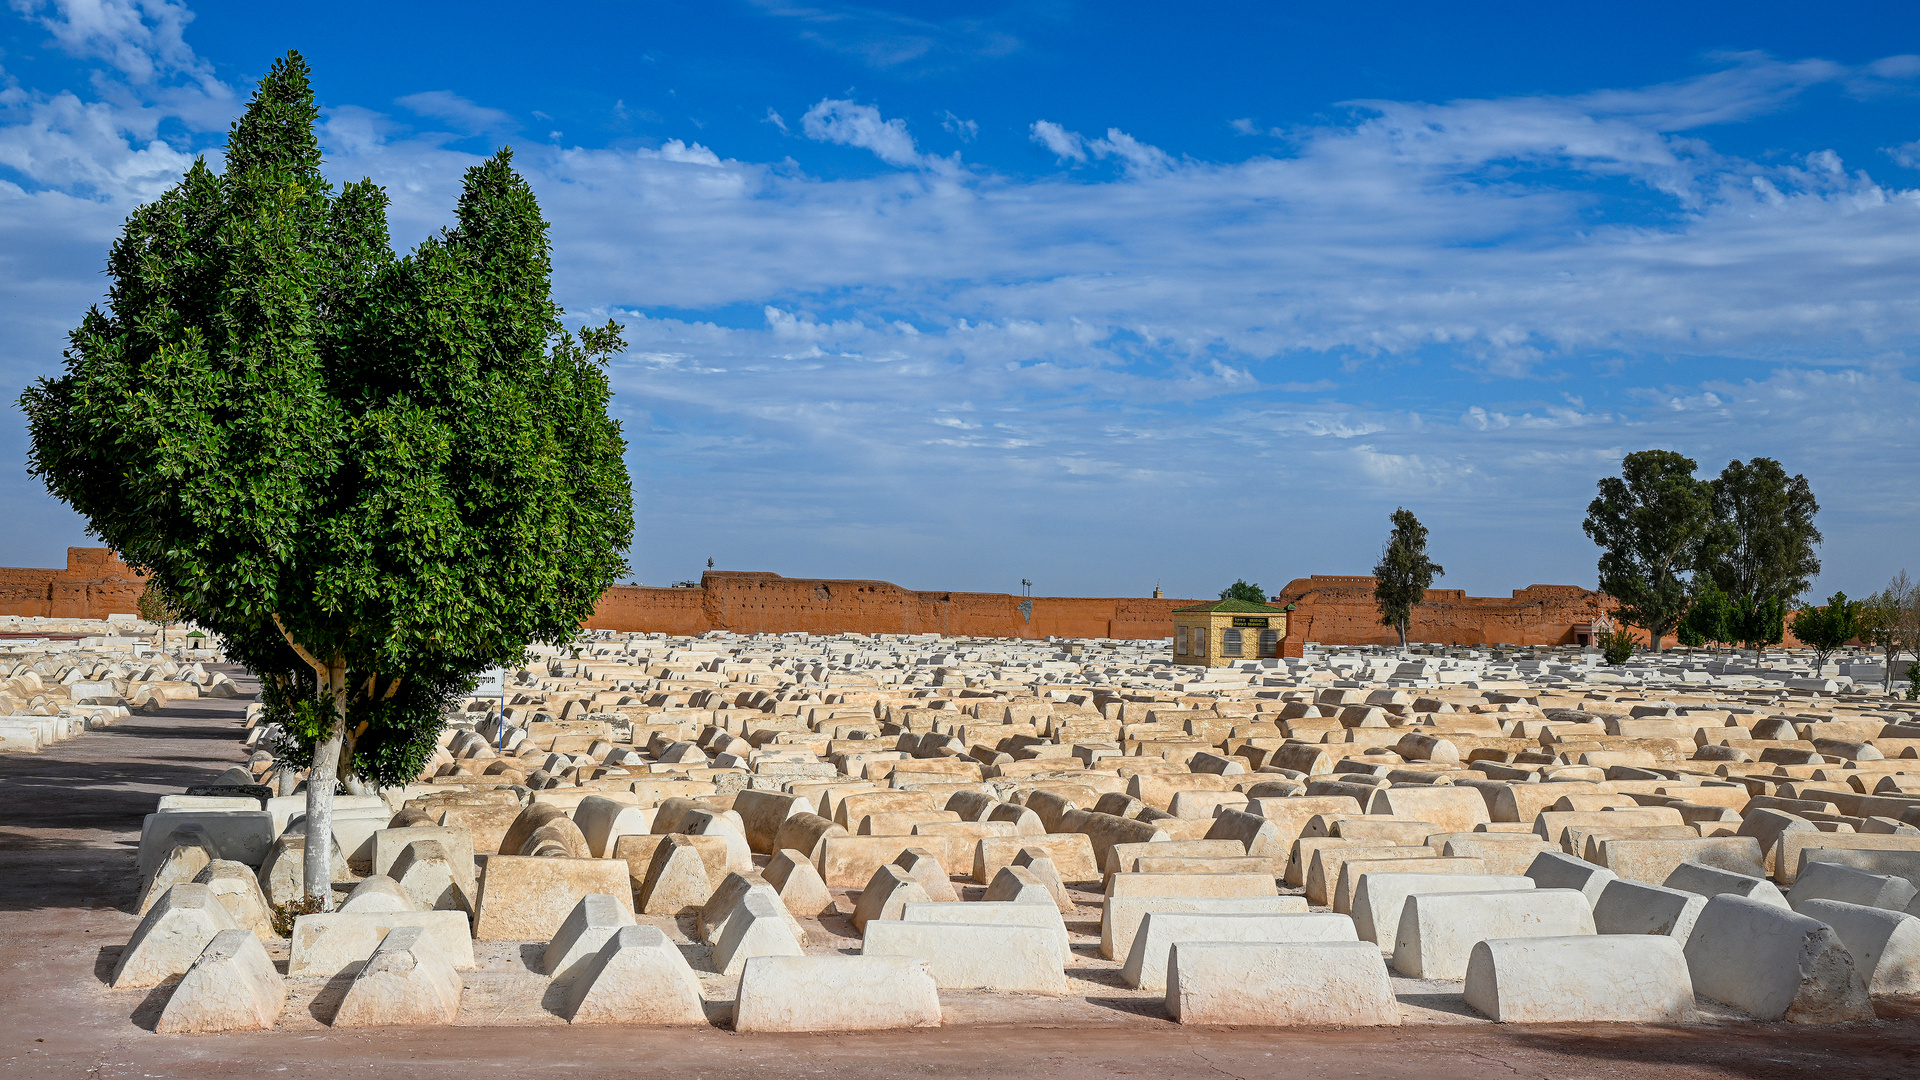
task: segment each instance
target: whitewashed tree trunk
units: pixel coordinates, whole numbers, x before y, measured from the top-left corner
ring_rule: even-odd
[[[303,887],[308,897],[319,898],[323,911],[332,911],[334,906],[331,876],[333,799],[337,787],[348,697],[347,673],[344,659],[337,657],[325,667],[316,667],[316,674],[321,676],[321,690],[333,707],[329,732],[316,742],[313,761],[308,778],[303,869]]]

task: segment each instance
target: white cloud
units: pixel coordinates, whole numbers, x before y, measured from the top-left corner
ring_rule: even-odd
[[[518,126],[512,116],[504,111],[482,106],[450,91],[437,90],[414,93],[395,99],[397,104],[420,116],[449,123],[465,134],[505,134],[516,130]]]
[[[194,17],[184,4],[166,0],[11,0],[12,9],[46,29],[62,49],[72,56],[105,61],[135,85],[149,85],[171,74],[187,75],[197,81],[212,82],[211,67],[194,53],[184,40],[184,28]]]
[[[902,119],[883,120],[877,108],[845,100],[823,99],[805,113],[802,119],[804,133],[813,140],[865,148],[889,164],[905,167],[919,166],[924,163]]]
[[[1084,141],[1078,134],[1068,131],[1060,125],[1046,120],[1037,120],[1031,126],[1031,139],[1044,145],[1060,160],[1086,161],[1087,157]]]
[[[955,135],[963,141],[972,141],[978,137],[980,127],[976,121],[969,119],[962,119],[950,111],[945,111],[942,123],[943,129]]]

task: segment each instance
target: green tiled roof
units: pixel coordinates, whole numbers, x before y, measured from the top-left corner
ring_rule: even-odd
[[[1203,612],[1224,613],[1275,614],[1284,611],[1282,607],[1266,604],[1260,604],[1234,599],[1230,599],[1204,604],[1174,609],[1175,613],[1199,613]]]

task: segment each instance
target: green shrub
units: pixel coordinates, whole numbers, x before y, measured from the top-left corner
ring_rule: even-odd
[[[1595,643],[1599,648],[1606,663],[1616,666],[1626,663],[1636,651],[1638,647],[1630,631],[1622,626],[1601,630],[1596,636]]]

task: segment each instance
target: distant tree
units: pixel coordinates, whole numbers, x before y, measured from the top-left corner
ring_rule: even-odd
[[[1904,569],[1883,590],[1862,601],[1858,619],[1859,638],[1880,651],[1883,658],[1883,692],[1892,694],[1897,657],[1903,651],[1920,649],[1920,593]]]
[[[1241,580],[1237,581],[1219,592],[1220,600],[1238,600],[1253,603],[1267,603],[1267,597],[1264,591],[1259,585]]]
[[[64,377],[41,381],[22,395],[32,437],[29,468],[130,563],[159,577],[180,614],[221,635],[229,655],[260,676],[266,716],[289,732],[276,753],[308,769],[304,889],[328,909],[334,789],[391,785],[415,778],[434,747],[444,705],[485,668],[520,664],[530,641],[568,642],[618,573],[632,530],[632,501],[618,426],[605,413],[609,390],[602,359],[622,348],[617,325],[567,334],[551,297],[547,225],[506,150],[467,172],[452,226],[398,260],[389,248],[385,192],[367,180],[336,189],[324,178],[307,64],[294,52],[275,62],[230,134],[221,174],[198,160],[175,187],[132,213],[108,260],[109,298],[70,335]]]
[[[1444,575],[1444,569],[1427,557],[1428,531],[1410,511],[1398,507],[1391,517],[1393,529],[1373,572],[1376,581],[1375,596],[1382,623],[1395,629],[1402,649],[1406,649],[1412,609],[1423,601],[1425,592],[1435,577]]]
[[[1805,606],[1793,618],[1791,628],[1797,638],[1816,653],[1816,675],[1823,670],[1832,653],[1857,636],[1859,603],[1849,601],[1844,592],[1836,592],[1823,607]]]
[[[1647,629],[1653,651],[1659,653],[1663,636],[1677,624],[1689,606],[1690,581],[1687,575],[1712,524],[1710,486],[1694,478],[1695,461],[1672,451],[1648,450],[1629,454],[1623,459],[1621,476],[1599,480],[1599,496],[1590,503],[1583,530],[1603,551],[1598,563],[1600,589],[1620,603],[1617,615],[1624,622]]]
[[[155,576],[149,576],[136,603],[136,612],[142,620],[156,624],[160,627],[160,647],[165,648],[167,626],[180,620],[179,614],[168,600],[163,583]]]
[[[1725,594],[1710,580],[1698,589],[1677,631],[1688,647],[1728,643],[1735,639],[1730,626],[1733,615],[1733,605]]]
[[[1719,477],[1710,482],[1713,528],[1700,548],[1698,565],[1731,599],[1750,598],[1757,607],[1773,599],[1784,605],[1807,592],[1821,565],[1813,550],[1823,538],[1813,521],[1819,507],[1804,476],[1788,476],[1778,461],[1757,457],[1748,462],[1730,461]]]
[[[1733,601],[1733,612],[1729,625],[1734,641],[1762,653],[1766,647],[1780,644],[1784,639],[1786,602],[1776,598],[1756,601],[1749,597],[1739,597]]]

